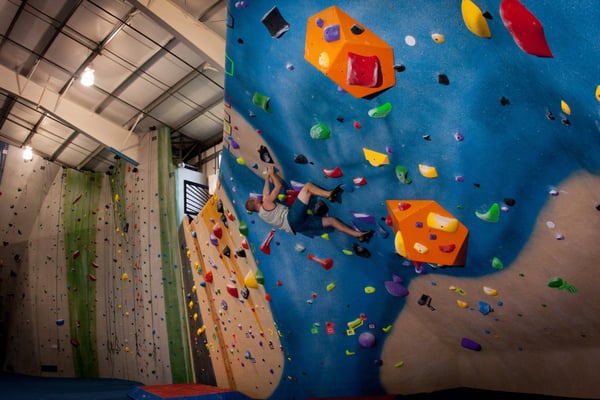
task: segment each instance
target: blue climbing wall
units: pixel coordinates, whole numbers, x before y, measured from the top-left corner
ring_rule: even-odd
[[[522,1],[541,23],[553,57],[539,57],[522,52],[499,16],[499,1],[477,1],[491,32],[491,38],[478,37],[466,27],[459,0],[449,2],[384,0],[375,2],[343,1],[260,2],[231,0],[227,42],[226,119],[234,115],[244,120],[245,130],[231,118],[221,164],[221,185],[250,229],[249,238],[263,274],[286,356],[283,377],[273,398],[292,398],[375,395],[386,392],[378,375],[386,333],[381,329],[391,325],[409,301],[416,302],[420,294],[412,293],[407,297],[392,297],[382,284],[396,274],[410,290],[411,281],[424,273],[476,279],[499,271],[490,264],[495,256],[507,270],[529,241],[539,214],[560,183],[576,172],[600,174],[599,100],[596,87],[600,84],[600,47],[597,42],[600,9],[596,0],[573,1]],[[377,233],[367,245],[371,257],[360,257],[353,250],[354,240],[337,232],[324,239],[275,233],[269,256],[257,250],[271,228],[242,208],[249,193],[262,191],[262,172],[269,163],[244,159],[242,150],[255,154],[263,144],[287,180],[312,181],[328,189],[342,183],[345,190],[342,204],[329,204],[329,213],[363,230],[372,229]],[[368,98],[356,98],[338,89],[338,85],[303,59],[308,18],[334,4],[393,47],[396,85]],[[388,199],[433,199],[469,228],[467,263],[462,267],[440,268],[425,264],[417,273],[411,262],[394,253],[393,231],[386,223]],[[261,19],[276,5],[290,29],[275,39]],[[375,167],[364,158],[363,147],[388,155],[389,164]],[[486,212],[495,202],[503,209],[498,222],[487,222],[475,214]],[[312,139],[309,129],[320,122],[331,130],[329,139]],[[367,349],[358,345],[357,336],[368,330],[377,338],[377,345]],[[389,102],[393,110],[383,118],[370,118],[368,111]],[[335,260],[329,271],[308,259],[307,254]],[[410,185],[399,181],[394,171],[399,164],[409,169]],[[419,173],[419,164],[436,167],[438,178],[427,178]],[[362,317],[364,324],[354,336],[346,332],[348,323]],[[340,178],[327,178],[323,170],[339,167],[344,173]],[[269,97],[268,105],[262,108],[253,102],[256,93]],[[375,223],[356,219],[354,212],[373,216]],[[598,212],[592,202],[587,211],[597,224]],[[432,34],[444,35],[443,44],[432,40]],[[354,185],[353,178],[365,178],[366,185]],[[309,163],[296,163],[298,154],[305,156]],[[375,292],[367,295],[364,288],[373,287]]]

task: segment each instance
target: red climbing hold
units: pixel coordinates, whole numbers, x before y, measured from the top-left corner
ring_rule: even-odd
[[[232,296],[236,298],[239,298],[239,293],[237,287],[231,284],[227,284],[226,287],[227,292]]]
[[[220,225],[219,224],[215,224],[212,229],[213,234],[219,239],[223,238],[222,237],[222,229]]]
[[[323,171],[326,176],[330,178],[337,178],[343,176],[343,173],[339,166],[333,169],[325,169],[324,167]]]
[[[440,245],[439,248],[440,251],[446,253],[450,253],[454,251],[456,247],[456,245],[454,244],[449,244],[445,245]]]
[[[270,233],[260,246],[260,250],[265,254],[269,255],[270,253],[270,244],[274,236],[275,232],[275,230],[273,229],[271,229]]]
[[[321,265],[325,270],[328,270],[332,268],[333,264],[333,259],[331,258],[323,259],[316,257],[309,253],[308,255],[308,259],[312,261],[314,261]]]
[[[212,283],[213,281],[213,275],[212,271],[207,271],[204,276],[204,280],[209,283]]]
[[[525,53],[541,57],[554,57],[547,43],[542,25],[535,15],[530,12],[519,0],[502,0],[500,7],[500,16],[505,26],[512,36],[515,42]]]

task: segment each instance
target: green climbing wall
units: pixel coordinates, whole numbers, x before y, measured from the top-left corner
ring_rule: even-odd
[[[192,382],[193,378],[187,329],[185,307],[183,296],[181,269],[181,262],[178,238],[178,227],[179,223],[176,219],[177,212],[176,207],[176,196],[174,167],[172,160],[170,137],[170,130],[166,128],[160,128],[157,133],[158,157],[158,188],[160,224],[161,266],[162,271],[165,309],[169,342],[172,377],[174,383]]]
[[[71,343],[73,347],[73,358],[75,373],[77,377],[95,377],[99,376],[98,365],[96,310],[95,301],[97,296],[93,263],[96,257],[96,220],[93,212],[98,206],[102,181],[102,174],[87,172],[81,172],[69,169],[66,174],[66,190],[64,196],[64,235],[67,272],[68,297]]]

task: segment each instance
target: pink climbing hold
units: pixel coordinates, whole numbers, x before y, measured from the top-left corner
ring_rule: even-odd
[[[269,255],[270,253],[270,244],[273,238],[275,233],[275,229],[271,229],[270,233],[260,246],[260,250],[265,254]]]
[[[500,16],[505,26],[512,36],[515,42],[525,53],[541,57],[554,57],[547,43],[542,25],[535,15],[530,12],[519,0],[502,0],[500,7]]]
[[[333,260],[332,258],[322,259],[315,256],[309,253],[308,255],[308,259],[312,261],[314,261],[321,265],[325,270],[328,270],[332,268],[333,264]]]
[[[330,178],[337,178],[343,176],[343,173],[339,166],[333,169],[328,169],[324,168],[323,171],[326,176]]]

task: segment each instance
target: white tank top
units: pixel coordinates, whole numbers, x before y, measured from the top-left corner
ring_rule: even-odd
[[[276,203],[274,209],[269,211],[264,209],[261,205],[258,214],[261,219],[267,223],[279,229],[282,229],[289,233],[294,233],[288,222],[288,216],[289,208],[281,204]]]

